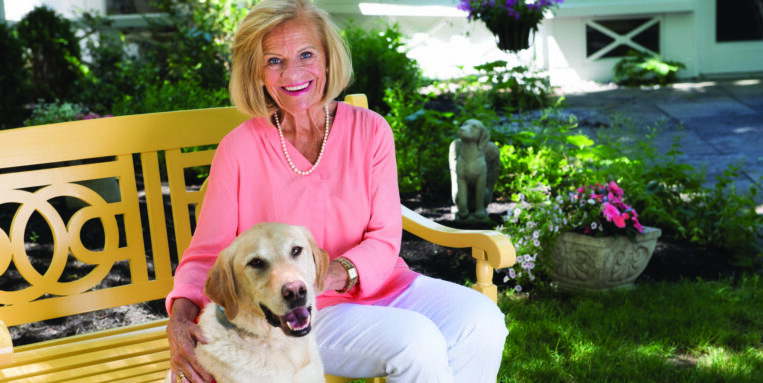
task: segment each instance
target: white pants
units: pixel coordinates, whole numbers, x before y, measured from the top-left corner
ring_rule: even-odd
[[[341,304],[321,309],[315,318],[314,327],[326,374],[350,377],[364,377],[385,376],[388,383],[405,382],[427,383],[472,382],[495,382],[502,356],[507,330],[503,315],[493,301],[475,290],[449,282],[420,275],[408,289],[395,298],[373,305]]]

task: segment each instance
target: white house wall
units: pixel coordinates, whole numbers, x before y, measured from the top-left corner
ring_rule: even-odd
[[[609,81],[613,79],[613,68],[619,59],[611,58],[591,59],[587,57],[586,46],[586,23],[593,20],[641,18],[658,17],[660,24],[660,49],[663,59],[680,61],[688,67],[679,73],[683,77],[695,77],[699,72],[695,28],[695,13],[686,1],[680,1],[670,7],[670,0],[658,3],[647,1],[643,3],[607,0],[567,0],[554,18],[544,20],[539,37],[545,41],[547,48],[539,53],[551,74],[553,83],[562,84],[579,80]],[[646,10],[651,5],[660,10],[669,10],[670,13],[653,13]]]
[[[0,6],[3,6],[4,14],[4,18],[12,22],[19,22],[24,15],[38,6],[45,5],[67,18],[75,18],[79,16],[83,10],[96,11],[104,15],[106,11],[105,0],[0,0]]]
[[[618,59],[614,58],[591,60],[586,57],[586,22],[592,20],[649,17],[661,17],[660,53],[664,59],[682,62],[687,68],[678,72],[679,77],[713,76],[742,73],[763,73],[763,41],[715,43],[715,0],[565,0],[553,19],[544,20],[540,35],[547,47],[539,51],[540,59],[551,72],[553,82],[558,84],[581,79],[608,81],[613,79],[613,68]]]

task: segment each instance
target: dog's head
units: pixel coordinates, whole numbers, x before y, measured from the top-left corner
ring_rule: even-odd
[[[204,293],[214,302],[224,308],[228,320],[233,321],[238,316],[244,317],[236,324],[265,320],[273,326],[281,328],[287,336],[306,336],[311,330],[312,311],[315,305],[317,291],[322,291],[329,260],[326,252],[319,248],[309,230],[303,227],[277,223],[261,223],[241,234],[219,255],[208,275]]]
[[[480,149],[484,148],[487,144],[490,138],[490,134],[486,127],[478,120],[470,119],[458,128],[458,136],[464,143],[469,142],[473,142],[477,144]]]

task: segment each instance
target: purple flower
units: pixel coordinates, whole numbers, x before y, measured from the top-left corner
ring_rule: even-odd
[[[563,0],[502,0],[498,1],[490,0],[461,0],[456,8],[468,12],[469,20],[479,19],[487,22],[490,20],[499,20],[507,18],[512,18],[516,20],[525,19],[529,22],[538,23],[543,17],[543,12],[547,9],[554,7]]]

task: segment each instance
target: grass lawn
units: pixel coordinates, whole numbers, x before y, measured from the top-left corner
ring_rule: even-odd
[[[505,314],[509,333],[498,382],[763,382],[763,285],[758,274],[733,281],[689,281],[644,284],[630,291],[576,294],[543,292],[525,301],[502,296],[499,305]]]

